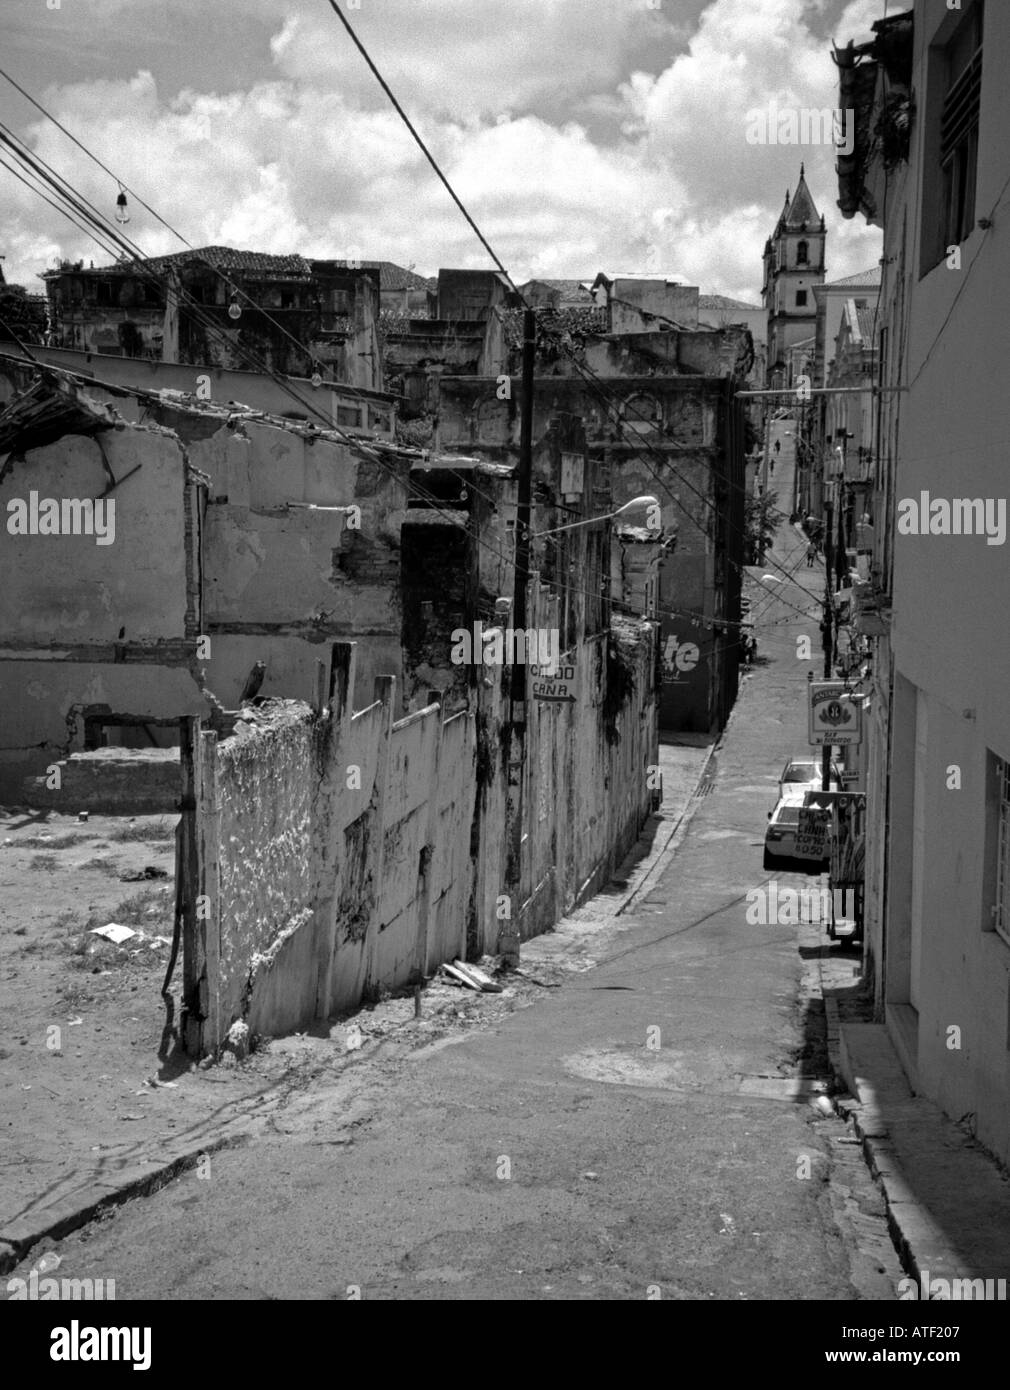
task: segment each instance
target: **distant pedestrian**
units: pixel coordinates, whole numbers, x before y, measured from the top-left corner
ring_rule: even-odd
[[[774,450],[777,455],[781,448],[781,442],[778,440],[775,441]]]
[[[812,541],[808,546],[806,552],[806,563],[808,568],[813,567],[816,558],[818,553],[817,547]]]

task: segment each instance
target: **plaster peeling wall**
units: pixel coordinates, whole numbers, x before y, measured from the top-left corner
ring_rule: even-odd
[[[405,985],[450,958],[496,951],[501,922],[495,907],[504,888],[505,804],[504,725],[506,668],[493,668],[478,684],[477,709],[446,719],[435,705],[394,723],[395,680],[378,677],[375,703],[353,714],[356,653],[351,645],[338,645],[350,675],[325,716],[293,702],[265,709],[262,728],[219,744],[207,734],[195,770],[202,866],[182,879],[194,935],[183,942],[204,973],[187,999],[187,1044],[192,1051],[214,1051],[237,1019],[255,1034],[276,1036],[353,1007],[374,990]],[[651,807],[646,768],[657,760],[650,642],[632,643],[633,689],[620,713],[620,741],[608,737],[602,698],[592,690],[606,672],[606,637],[582,644],[577,659],[585,698],[575,705],[534,707],[530,724],[526,872],[516,916],[524,939],[542,930],[607,880],[636,837]],[[200,918],[191,905],[205,891],[211,915]]]
[[[247,992],[268,958],[294,929],[311,924],[313,896],[312,857],[312,779],[305,774],[312,763],[313,730],[305,720],[274,727],[266,737],[251,735],[226,739],[216,751],[219,875],[217,889],[220,939],[220,1008],[228,1023],[247,1012]]]

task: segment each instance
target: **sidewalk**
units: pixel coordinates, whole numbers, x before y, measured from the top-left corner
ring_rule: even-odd
[[[933,1281],[1010,1279],[1010,1180],[962,1127],[952,1122],[933,1102],[913,1095],[883,1024],[843,1022],[838,1026],[835,1066],[852,1096],[838,1099],[840,1113],[850,1118],[872,1172],[883,1186],[893,1238],[908,1274],[921,1285],[916,1297],[928,1297],[927,1288]],[[951,1298],[951,1289],[933,1285],[933,1296]]]
[[[155,1190],[214,1151],[246,1141],[274,1121],[296,1094],[345,1053],[348,1027],[357,1022],[364,1040],[363,1053],[406,1028],[435,1040],[454,1028],[491,1025],[516,1008],[540,1001],[546,983],[557,988],[568,972],[593,968],[603,943],[621,931],[615,921],[668,857],[670,843],[690,813],[692,797],[713,748],[710,737],[683,735],[681,745],[660,745],[664,801],[610,885],[543,936],[524,945],[521,974],[503,995],[468,995],[436,979],[424,991],[424,1020],[415,1024],[412,1000],[391,998],[314,1037],[276,1040],[237,1068],[231,1056],[208,1068],[191,1066],[185,1058],[162,1059],[165,1010],[159,995],[167,952],[155,931],[171,935],[170,889],[160,885],[145,888],[135,917],[124,911],[112,869],[136,870],[148,863],[165,875],[173,869],[170,817],[93,817],[86,830],[71,817],[0,812],[6,882],[23,884],[25,909],[17,927],[9,910],[1,929],[23,939],[8,965],[3,1013],[19,1020],[14,1053],[0,1047],[0,1059],[17,1065],[5,1068],[0,1105],[7,1116],[0,1168],[0,1274],[14,1267],[34,1245],[78,1229],[106,1209]],[[100,920],[135,920],[139,934],[132,953],[95,942],[98,965],[76,970],[84,917],[68,910],[84,885]],[[45,850],[46,891],[40,898],[32,851]],[[59,1049],[47,1048],[48,1029],[60,1027]],[[522,973],[529,966],[536,974],[531,984]]]

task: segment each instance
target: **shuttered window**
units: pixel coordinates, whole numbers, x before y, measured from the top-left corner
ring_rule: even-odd
[[[943,177],[942,209],[945,245],[960,244],[974,227],[982,64],[982,4],[977,2],[947,49],[947,88],[941,113],[940,160]]]

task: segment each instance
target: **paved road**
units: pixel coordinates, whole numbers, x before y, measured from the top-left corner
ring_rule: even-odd
[[[747,924],[745,894],[768,877],[760,870],[763,831],[781,764],[804,745],[803,696],[807,663],[796,660],[796,634],[817,635],[816,602],[792,581],[754,599],[762,662],[747,680],[720,752],[712,792],[702,798],[675,857],[607,946],[603,961],[494,1027],[416,1051],[395,1048],[317,1082],[248,1146],[212,1156],[207,1177],[192,1172],[152,1197],[132,1203],[61,1245],[62,1275],[116,1278],[118,1298],[334,1298],[413,1299],[640,1299],[847,1299],[894,1297],[882,1250],[878,1199],[840,1120],[789,1092],[814,1088],[826,1070],[819,1002],[806,994],[796,926]],[[788,565],[802,562],[802,542],[786,527],[773,556]]]

